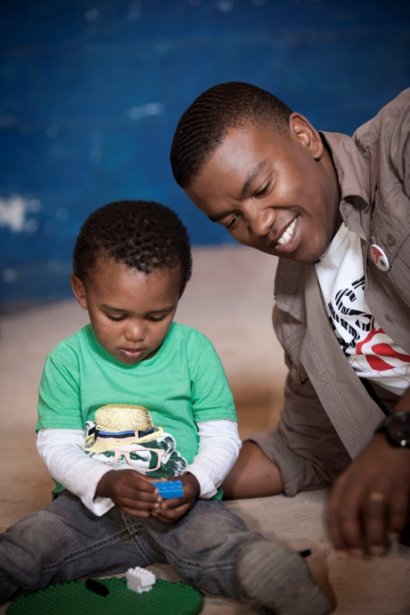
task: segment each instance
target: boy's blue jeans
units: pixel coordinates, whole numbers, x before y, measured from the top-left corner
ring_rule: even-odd
[[[244,546],[252,542],[263,540],[263,536],[257,532],[248,530],[244,522],[229,511],[220,502],[199,500],[184,518],[173,525],[164,524],[155,519],[141,520],[122,514],[116,506],[102,517],[97,517],[87,510],[78,498],[65,491],[45,508],[26,517],[0,535],[0,603],[10,600],[18,591],[30,591],[46,587],[52,583],[61,582],[85,576],[107,575],[124,572],[130,567],[145,566],[154,563],[169,563],[183,580],[208,593],[223,595],[242,600],[243,595],[235,574],[237,556]]]

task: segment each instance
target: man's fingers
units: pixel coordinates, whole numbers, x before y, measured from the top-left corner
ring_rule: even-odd
[[[353,556],[362,556],[366,545],[364,541],[361,512],[363,492],[357,487],[358,483],[353,476],[345,475],[336,482],[330,497],[327,514],[329,537],[336,550],[342,551],[346,551]]]
[[[337,512],[337,521],[342,544],[351,556],[362,556],[364,551],[364,544],[362,532],[361,521],[359,511],[357,506],[353,507],[340,508]]]
[[[338,509],[339,509],[342,491],[342,486],[340,482],[336,482],[330,494],[329,500],[327,505],[325,517],[329,538],[335,549],[339,551],[343,550],[345,545],[343,543],[338,524],[337,513]]]
[[[385,495],[380,491],[372,490],[369,494],[363,506],[362,517],[363,532],[366,546],[366,552],[372,555],[381,555],[385,553],[389,544],[389,540],[387,528],[387,515],[388,503]]]
[[[397,535],[401,532],[410,515],[410,494],[403,488],[394,491],[390,498],[390,504],[388,510],[388,529],[390,533]]]

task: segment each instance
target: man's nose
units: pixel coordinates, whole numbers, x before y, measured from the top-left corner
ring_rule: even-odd
[[[248,221],[248,225],[250,230],[252,234],[258,237],[264,237],[269,233],[274,222],[275,216],[275,211],[270,207],[260,209],[253,209],[249,212]]]

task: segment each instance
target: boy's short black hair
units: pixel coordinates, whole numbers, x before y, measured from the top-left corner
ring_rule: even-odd
[[[187,230],[176,213],[169,208],[157,202],[138,200],[123,200],[110,203],[95,210],[86,220],[81,228],[75,244],[73,255],[73,273],[82,280],[86,278],[88,271],[92,269],[99,257],[108,258],[132,268],[148,274],[157,269],[181,267],[182,291],[190,278],[192,270],[192,258]]]
[[[183,188],[187,188],[191,182],[199,173],[201,169],[218,146],[222,141],[228,129],[241,126],[245,123],[264,124],[272,126],[278,133],[285,134],[289,129],[289,117],[292,111],[285,103],[267,91],[251,84],[240,82],[227,82],[212,87],[199,95],[183,114],[177,126],[172,143],[170,157],[173,174],[176,181]]]

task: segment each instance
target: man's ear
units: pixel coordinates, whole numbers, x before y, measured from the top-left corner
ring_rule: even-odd
[[[318,132],[303,115],[296,113],[292,113],[290,116],[289,121],[291,137],[296,139],[305,147],[310,150],[314,158],[318,160],[322,157],[324,150],[323,142]]]
[[[88,309],[87,296],[85,287],[83,283],[76,275],[72,274],[70,278],[71,287],[74,295],[81,307],[86,310]]]

